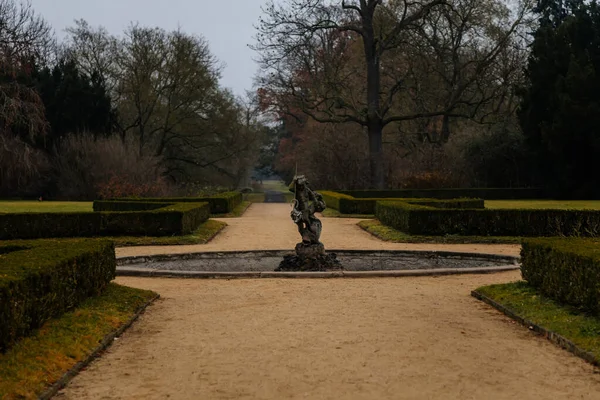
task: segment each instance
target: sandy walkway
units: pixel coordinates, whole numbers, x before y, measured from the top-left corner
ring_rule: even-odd
[[[517,272],[496,275],[362,280],[178,280],[119,278],[118,283],[159,291],[163,297],[101,358],[75,379],[58,398],[78,400],[95,399],[462,399],[599,399],[600,376],[593,367],[515,324],[496,311],[469,296],[470,290],[481,285],[519,279]]]
[[[172,254],[211,251],[270,250],[291,250],[299,240],[299,235],[289,216],[290,210],[289,204],[261,203],[255,203],[247,211],[242,218],[221,219],[229,225],[219,235],[208,244],[200,245],[170,246],[152,246],[120,248],[116,250],[117,257],[163,254]],[[408,244],[384,242],[374,237],[357,226],[359,219],[322,218],[323,226],[322,241],[328,250],[343,250],[352,249],[375,250],[430,250],[486,253],[518,256],[520,251],[520,245],[453,244]]]

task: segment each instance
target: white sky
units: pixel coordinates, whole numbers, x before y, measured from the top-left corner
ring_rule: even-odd
[[[257,65],[251,60],[257,56],[247,45],[253,43],[255,32],[253,25],[257,25],[262,7],[267,0],[30,0],[35,10],[45,18],[54,28],[59,37],[64,36],[64,29],[72,25],[75,19],[84,19],[94,26],[102,25],[112,34],[120,35],[133,21],[145,26],[157,26],[171,31],[180,27],[185,32],[201,35],[208,40],[212,52],[225,66],[220,84],[233,90],[236,95],[244,96],[245,90],[252,89],[252,80],[257,71]]]

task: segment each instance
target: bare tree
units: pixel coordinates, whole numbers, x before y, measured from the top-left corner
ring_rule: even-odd
[[[476,16],[463,5],[469,0],[350,0],[344,1],[308,0],[290,0],[284,5],[275,5],[271,0],[264,10],[266,17],[259,22],[256,49],[259,53],[262,70],[259,82],[263,89],[264,101],[273,105],[288,113],[301,112],[321,123],[356,123],[368,132],[372,187],[384,188],[383,129],[390,124],[435,117],[451,118],[473,115],[476,87],[488,73],[524,20],[530,6],[527,0],[514,11],[488,22],[487,28],[478,30],[485,35],[480,39],[472,38],[473,43],[477,42],[477,57],[467,60],[462,40],[478,32],[471,27]],[[432,77],[436,66],[428,62],[419,64],[415,62],[416,57],[428,53],[444,64],[434,80],[448,78],[446,85],[447,93],[426,104],[423,100],[423,83]],[[446,23],[445,42],[436,42],[440,37],[434,17]],[[435,54],[436,49],[451,50],[445,54]],[[477,99],[478,104],[485,103],[480,95]]]
[[[187,34],[179,30],[170,32],[161,29],[132,25],[121,38],[111,36],[102,28],[92,28],[84,21],[78,21],[75,27],[69,30],[68,50],[87,74],[97,72],[108,82],[111,94],[118,113],[115,129],[125,141],[127,137],[135,137],[139,153],[157,156],[162,158],[167,174],[176,180],[202,180],[205,175],[223,175],[232,183],[240,181],[240,166],[248,163],[248,154],[254,143],[257,131],[253,122],[255,110],[243,107],[240,102],[218,85],[221,67],[203,37]]]
[[[115,92],[115,87],[119,81],[119,71],[116,63],[119,46],[118,40],[114,36],[110,35],[106,29],[102,27],[92,27],[86,20],[76,20],[74,26],[66,29],[68,35],[62,49],[61,49],[69,58],[77,62],[78,69],[90,77],[96,74],[103,80],[110,94],[114,99],[117,95]]]

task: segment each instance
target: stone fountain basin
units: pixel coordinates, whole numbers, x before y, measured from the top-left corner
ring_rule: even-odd
[[[164,255],[125,257],[117,259],[117,274],[122,275],[147,276],[215,277],[244,277],[270,277],[312,274],[316,276],[333,275],[358,275],[370,272],[380,272],[384,275],[394,275],[394,271],[405,271],[400,275],[410,275],[411,270],[415,275],[457,273],[476,273],[495,272],[519,269],[519,258],[499,255],[434,251],[398,251],[328,250],[327,253],[335,253],[344,267],[344,272],[318,273],[301,272],[295,273],[273,272],[285,255],[293,254],[293,251],[265,251],[208,252]]]

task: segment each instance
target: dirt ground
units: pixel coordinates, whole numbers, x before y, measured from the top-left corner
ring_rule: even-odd
[[[100,399],[423,399],[600,399],[600,377],[599,370],[516,324],[495,310],[471,297],[469,291],[482,285],[519,280],[518,271],[503,274],[413,278],[308,280],[181,280],[134,278],[119,278],[117,283],[158,291],[163,296],[102,357],[77,377],[58,398],[75,400]]]
[[[295,226],[289,216],[291,209],[290,204],[264,203],[254,203],[241,218],[232,218],[220,219],[229,225],[214,239],[209,244],[177,246],[153,246],[120,248],[116,249],[117,257],[164,254],[175,254],[210,251],[278,250],[291,250],[301,240]],[[325,245],[327,250],[347,250],[351,249],[374,250],[429,250],[467,252],[495,254],[518,256],[520,251],[520,245],[512,245],[500,244],[495,245],[483,244],[409,244],[384,242],[361,229],[357,224],[360,220],[356,219],[334,218],[322,218],[323,232],[321,240]]]

